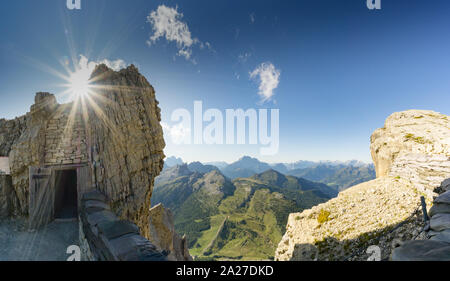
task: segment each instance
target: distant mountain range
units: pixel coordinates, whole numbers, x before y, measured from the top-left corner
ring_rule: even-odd
[[[343,162],[339,161],[322,161],[316,162],[303,160],[292,163],[279,163],[271,164],[259,161],[258,159],[247,156],[245,156],[230,164],[223,162],[211,162],[203,164],[199,162],[194,162],[188,165],[192,166],[197,165],[198,168],[191,167],[191,171],[205,172],[198,169],[205,169],[200,165],[207,166],[209,171],[215,168],[219,169],[225,176],[231,179],[251,177],[255,174],[263,172],[272,169],[286,175],[290,175],[303,178],[312,181],[324,183],[340,191],[359,183],[371,180],[375,178],[375,170],[373,164],[369,164],[356,160],[352,160]],[[168,168],[177,165],[183,164],[182,158],[170,157],[165,160],[165,167]]]
[[[198,259],[272,259],[275,248],[282,237],[289,213],[297,212],[327,201],[337,195],[337,191],[324,184],[283,174],[262,163],[256,163],[255,159],[247,158],[242,161],[245,165],[253,165],[257,169],[268,169],[260,173],[254,173],[247,177],[241,177],[234,179],[224,175],[220,169],[213,165],[204,165],[199,162],[166,167],[161,174],[155,181],[155,186],[152,197],[152,205],[162,203],[174,213],[176,230],[181,234],[187,234],[191,254]]]

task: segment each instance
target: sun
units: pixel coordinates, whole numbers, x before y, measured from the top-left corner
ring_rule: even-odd
[[[90,81],[90,77],[91,73],[89,69],[87,68],[79,68],[74,72],[70,74],[69,79],[69,84],[68,86],[70,91],[74,98],[80,98],[85,96],[89,94],[91,86]]]

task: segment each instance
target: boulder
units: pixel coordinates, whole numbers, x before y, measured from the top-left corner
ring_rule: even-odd
[[[432,217],[437,214],[442,213],[450,213],[450,204],[435,203],[430,209],[429,212],[429,216]]]
[[[98,191],[94,190],[94,191],[84,193],[82,197],[82,201],[95,201],[106,202],[106,198],[105,195],[104,195]]]
[[[449,178],[445,180],[441,183],[441,186],[440,186],[442,190],[446,191],[450,191],[450,178]]]
[[[95,226],[100,223],[102,222],[106,222],[117,221],[118,219],[115,215],[115,214],[110,211],[106,210],[101,211],[97,212],[87,215],[87,221],[90,225]]]
[[[445,192],[437,197],[436,199],[435,197],[434,203],[446,204],[450,204],[450,191],[447,191]]]
[[[430,238],[432,240],[445,242],[450,243],[450,229],[446,229],[446,230],[439,232],[438,232]]]
[[[155,246],[151,244],[148,240],[143,237],[139,235],[134,235],[132,234],[123,236],[113,239],[108,242],[109,248],[116,259],[120,261],[163,261],[167,260],[166,256],[160,253]]]
[[[402,246],[394,249],[391,259],[394,261],[450,261],[450,244],[445,242],[440,241],[428,240],[414,240],[405,242]]]
[[[430,221],[430,228],[435,231],[442,231],[446,229],[450,229],[450,214],[437,214],[433,216]]]
[[[104,221],[97,224],[97,226],[99,233],[104,235],[108,240],[114,239],[127,234],[134,234],[139,235],[140,232],[138,227],[133,223],[126,221],[121,220],[119,221]]]

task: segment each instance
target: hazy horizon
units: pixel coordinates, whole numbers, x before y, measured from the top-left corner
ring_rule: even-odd
[[[207,161],[195,160],[188,160],[186,161],[183,157],[179,156],[171,155],[169,157],[167,154],[165,160],[172,157],[179,158],[185,163],[188,164],[194,162],[199,162],[203,164],[223,162],[227,164],[230,164],[235,162],[239,160],[244,157],[250,157],[269,164],[291,164],[302,161],[309,162],[321,163],[322,162],[329,162],[344,163],[348,162],[355,161],[361,162],[365,164],[373,164],[373,161],[368,162],[359,160],[358,159],[336,160],[324,159],[318,160],[300,159],[292,161],[278,161],[272,162],[264,161],[259,158],[256,155],[255,157],[247,155],[243,155],[235,159],[230,161],[218,160]]]

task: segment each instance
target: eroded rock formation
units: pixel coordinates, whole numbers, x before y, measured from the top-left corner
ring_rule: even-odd
[[[376,130],[372,135],[371,140],[371,153],[376,169],[377,177],[388,176],[406,178],[410,180],[416,188],[425,193],[431,196],[434,188],[440,185],[443,180],[447,178],[450,173],[450,128],[448,116],[431,111],[419,110],[408,110],[410,111],[398,112],[393,114],[387,118],[384,127]]]
[[[143,236],[149,238],[149,215],[150,199],[152,192],[155,178],[163,168],[163,149],[165,145],[162,132],[160,112],[153,88],[133,65],[118,72],[112,70],[101,64],[92,74],[96,95],[92,95],[91,106],[88,101],[88,123],[87,133],[90,143],[95,168],[93,169],[94,181],[99,189],[108,197],[115,212],[122,218],[134,221],[141,229]]]
[[[375,131],[371,138],[371,151],[377,174],[377,179],[354,186],[340,193],[338,197],[300,213],[294,213],[289,216],[286,231],[275,253],[275,260],[366,260],[374,253],[367,249],[372,245],[376,245],[381,249],[381,259],[388,259],[394,247],[403,241],[414,239],[425,239],[420,204],[420,196],[425,196],[429,207],[435,195],[434,191],[446,178],[450,177],[450,125],[448,116],[431,111],[410,110],[408,111],[395,113],[388,117],[384,127]]]

